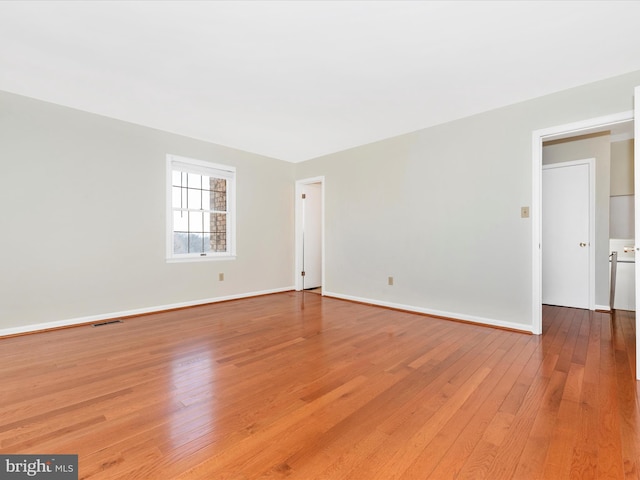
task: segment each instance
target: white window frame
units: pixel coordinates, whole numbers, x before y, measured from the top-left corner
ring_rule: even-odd
[[[236,258],[236,203],[235,199],[236,175],[235,167],[223,165],[176,155],[168,154],[166,164],[166,262],[193,262],[219,260],[232,260]],[[176,254],[173,250],[173,244],[174,240],[172,192],[172,175],[174,170],[226,179],[227,183],[227,231],[226,235],[227,247],[227,252],[215,252]]]

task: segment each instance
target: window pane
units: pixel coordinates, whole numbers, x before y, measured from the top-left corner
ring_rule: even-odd
[[[188,253],[188,234],[180,232],[175,232],[173,236],[173,250],[174,254],[183,254]]]
[[[210,207],[211,210],[218,211],[227,211],[227,201],[226,192],[214,191],[216,192],[212,192]]]
[[[211,236],[208,232],[203,235],[203,251],[206,252],[210,252],[212,251],[211,240]]]
[[[217,213],[211,214],[210,223],[210,232],[219,232],[226,233],[226,219],[227,215],[223,213]]]
[[[188,232],[188,213],[183,211],[173,211],[173,228],[174,232]]]
[[[214,252],[226,252],[227,250],[226,237],[226,233],[222,232],[217,233],[212,233],[210,242],[211,248]]]
[[[189,173],[187,175],[187,185],[189,188],[193,188],[200,189],[202,188],[202,176],[197,174]]]
[[[226,179],[214,178],[210,178],[210,189],[214,192],[211,197],[210,209],[217,211],[227,211],[227,204],[227,183]]]
[[[198,189],[188,188],[188,204],[187,208],[192,209],[202,209],[201,196],[201,191]]]
[[[211,249],[216,252],[227,252],[227,241],[226,237],[227,231],[227,215],[222,213],[210,214],[211,242]]]
[[[209,186],[210,190],[215,191],[226,191],[226,180],[222,178],[210,177],[209,182]]]
[[[210,213],[205,211],[206,212],[202,212],[202,217],[203,229],[202,231],[208,234],[210,232],[211,228],[211,215]]]
[[[203,238],[202,234],[198,233],[198,234],[191,233],[189,236],[189,253],[199,253],[203,251]]]
[[[210,199],[212,192],[208,190],[202,190],[201,195],[202,200],[201,207],[203,209],[210,209]]]
[[[204,233],[203,222],[203,212],[189,212],[189,233]],[[208,227],[207,230],[208,232]]]
[[[178,171],[174,170],[173,172],[172,170],[172,185],[175,186],[182,186],[182,178],[183,172]]]
[[[182,189],[178,187],[172,187],[172,206],[175,208],[182,208],[183,204],[182,206],[181,199]]]

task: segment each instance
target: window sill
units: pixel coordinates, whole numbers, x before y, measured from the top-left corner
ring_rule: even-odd
[[[197,262],[222,261],[235,260],[236,255],[218,256],[211,256],[192,256],[179,258],[175,257],[167,258],[166,261],[168,263],[174,263]]]

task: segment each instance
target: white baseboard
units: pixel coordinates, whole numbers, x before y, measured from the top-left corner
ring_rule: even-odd
[[[595,305],[595,310],[602,311],[609,311],[611,310],[609,305]]]
[[[96,322],[118,318],[138,315],[187,307],[232,300],[295,290],[294,286],[282,288],[217,297],[165,305],[156,306],[124,311],[115,312],[42,323],[9,328],[4,329],[0,329],[0,337],[34,332]]]
[[[533,326],[514,323],[483,317],[474,316],[453,312],[443,311],[409,305],[406,305],[383,301],[324,291],[323,294],[325,296],[354,301],[369,304],[413,312],[431,315],[480,324],[521,331],[529,333],[533,333]]]

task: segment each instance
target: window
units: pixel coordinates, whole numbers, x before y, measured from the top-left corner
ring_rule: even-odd
[[[169,261],[185,261],[235,258],[235,168],[168,154],[167,159],[168,211],[167,224],[168,228],[167,257]]]

